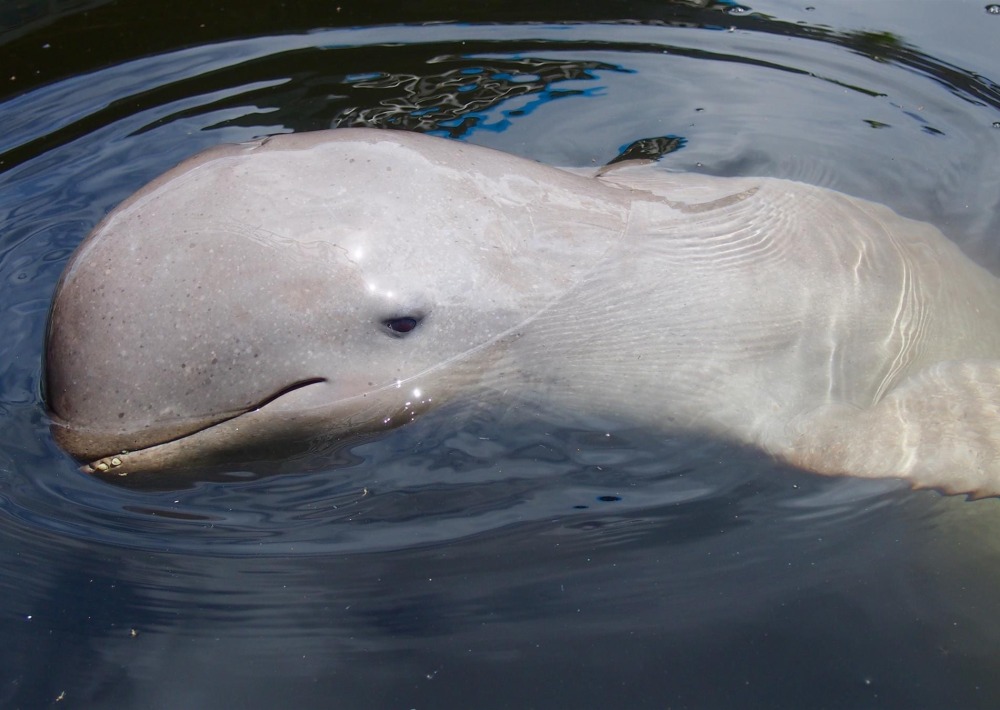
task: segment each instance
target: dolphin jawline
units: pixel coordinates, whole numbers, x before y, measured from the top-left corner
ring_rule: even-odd
[[[309,387],[327,383],[327,377],[313,377],[297,381],[284,387],[261,400],[243,409],[234,412],[205,417],[189,430],[135,449],[126,449],[94,457],[79,468],[82,472],[101,475],[126,475],[134,469],[134,464],[146,469],[145,464],[153,459],[172,458],[176,451],[189,448],[187,444],[219,434],[238,431],[239,420],[243,420],[262,411],[280,400]],[[51,417],[53,429],[66,432],[79,431],[72,424],[53,413]],[[78,460],[91,457],[77,456]]]

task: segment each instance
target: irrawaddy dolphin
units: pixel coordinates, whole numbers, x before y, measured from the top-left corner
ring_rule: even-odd
[[[1000,495],[1000,284],[934,228],[879,205],[826,189],[772,178],[715,178],[625,162],[600,171],[563,170],[476,146],[396,131],[345,129],[281,136],[204,151],[160,177],[115,209],[78,248],[59,283],[50,315],[46,355],[47,397],[56,439],[91,472],[167,479],[199,463],[235,460],[249,445],[288,438],[333,438],[391,428],[455,399],[517,398],[755,446],[794,466],[826,474],[906,478],[915,486],[976,495]]]

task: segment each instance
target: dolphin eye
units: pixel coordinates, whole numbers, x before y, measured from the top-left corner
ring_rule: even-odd
[[[407,316],[405,317],[393,318],[382,321],[384,325],[393,335],[400,336],[408,334],[416,328],[421,319],[415,317]]]

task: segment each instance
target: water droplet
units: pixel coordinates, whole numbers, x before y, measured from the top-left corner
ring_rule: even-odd
[[[738,5],[733,5],[725,9],[726,14],[737,15],[742,15],[751,12],[751,8],[746,6]]]
[[[1000,121],[994,121],[992,124],[993,128],[998,129],[1000,129]]]
[[[1000,4],[991,4],[984,7],[988,14],[1000,15]]]
[[[809,6],[805,7],[806,12],[807,11],[814,11],[815,9],[816,8],[812,6]]]

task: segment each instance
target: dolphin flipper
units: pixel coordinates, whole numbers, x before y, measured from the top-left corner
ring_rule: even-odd
[[[904,380],[881,400],[866,410],[840,405],[829,405],[792,425],[798,436],[789,454],[781,456],[794,464],[827,474],[849,474],[872,477],[902,476],[919,488],[935,488],[951,494],[969,494],[975,498],[1000,494],[1000,361],[985,360],[943,362],[926,368]]]

